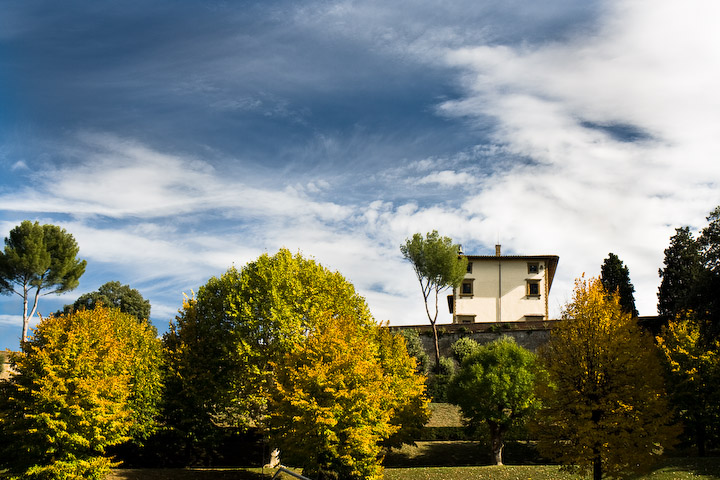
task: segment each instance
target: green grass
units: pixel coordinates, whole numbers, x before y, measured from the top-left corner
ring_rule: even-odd
[[[543,480],[582,480],[582,477],[561,471],[558,466],[536,465],[527,465],[515,466],[509,465],[500,467],[494,466],[438,467],[399,468],[389,468],[385,470],[385,480]],[[665,461],[650,473],[632,478],[635,480],[720,480],[720,458],[693,458],[671,459]]]
[[[578,480],[579,477],[560,471],[558,466],[504,466],[500,467],[492,466],[467,466],[465,467],[428,467],[406,468],[394,468],[385,470],[385,480],[491,480],[526,480],[530,479],[537,480]]]
[[[508,465],[503,467],[489,466],[438,467],[393,468],[385,468],[385,480],[565,480],[582,480],[582,478],[562,471],[557,466],[539,465]],[[106,480],[268,480],[272,475],[267,470],[264,477],[259,469],[152,469],[124,470],[120,469],[113,472]],[[720,480],[720,456],[711,458],[688,458],[668,459],[649,474],[636,477],[632,480]]]

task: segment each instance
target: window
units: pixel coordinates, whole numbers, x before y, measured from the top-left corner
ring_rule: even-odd
[[[464,280],[462,283],[460,292],[461,296],[472,296],[473,294],[473,280],[471,279],[469,280]]]
[[[528,321],[542,321],[544,320],[544,316],[540,315],[525,315],[525,320]]]
[[[472,268],[473,264],[472,262],[468,262],[467,265],[467,273],[472,273]]]
[[[539,263],[535,262],[531,263],[529,263],[527,264],[528,270],[528,274],[537,274],[539,271]]]
[[[458,315],[456,319],[456,323],[465,324],[470,324],[475,323],[475,315]]]
[[[527,283],[527,296],[531,296],[538,297],[540,296],[540,281],[528,280]]]

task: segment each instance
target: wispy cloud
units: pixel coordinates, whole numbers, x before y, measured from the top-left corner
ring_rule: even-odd
[[[475,182],[475,178],[470,174],[466,172],[457,172],[450,170],[444,170],[442,171],[434,172],[417,180],[417,184],[422,185],[435,184],[446,187],[453,187],[462,186],[471,187]]]
[[[18,315],[8,315],[0,314],[0,325],[13,325],[22,326],[22,316]]]
[[[136,142],[102,134],[82,134],[73,154],[81,158],[78,162],[49,167],[38,175],[38,182],[22,191],[0,196],[4,209],[11,211],[50,212],[92,216],[153,218],[175,216],[211,210],[223,210],[230,216],[256,215],[260,213],[264,216],[291,216],[316,215],[322,218],[340,220],[349,213],[345,207],[329,202],[312,202],[300,191],[290,186],[278,190],[256,187],[214,171],[212,165],[199,160],[161,153]]]

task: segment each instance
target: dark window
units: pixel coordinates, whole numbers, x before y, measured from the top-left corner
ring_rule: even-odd
[[[467,265],[467,273],[472,273],[472,266],[473,266],[472,262],[468,262]]]
[[[531,274],[537,274],[539,270],[539,264],[537,263],[529,263],[527,264],[528,268],[528,273]]]
[[[535,281],[529,281],[527,285],[527,295],[530,296],[539,296],[540,294],[540,283]]]
[[[461,295],[472,295],[473,293],[473,285],[472,280],[468,281],[463,281],[461,288]]]

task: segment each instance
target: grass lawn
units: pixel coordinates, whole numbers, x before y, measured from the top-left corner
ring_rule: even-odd
[[[385,469],[385,480],[564,480],[578,480],[579,477],[560,471],[558,466],[537,465],[503,466],[504,467],[486,466],[393,468]],[[105,480],[268,480],[272,474],[261,475],[260,469],[152,469],[124,470],[120,469],[115,471]],[[711,458],[690,458],[668,459],[651,473],[637,477],[633,480],[720,480],[720,456]]]

